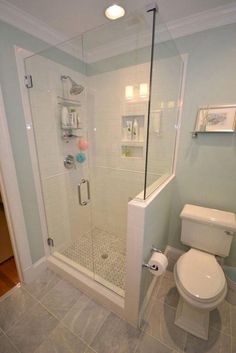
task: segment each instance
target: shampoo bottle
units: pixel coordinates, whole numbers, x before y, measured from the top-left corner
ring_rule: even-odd
[[[61,123],[62,129],[68,129],[69,127],[68,110],[66,106],[63,106],[61,112]]]
[[[127,141],[130,141],[132,138],[132,121],[128,121],[126,122],[127,126]]]
[[[135,119],[133,125],[133,132],[132,136],[133,134],[133,139],[134,141],[138,141],[139,139],[139,128],[137,119]]]

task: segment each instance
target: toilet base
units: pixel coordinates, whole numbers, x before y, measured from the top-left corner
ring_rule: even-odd
[[[190,305],[180,297],[176,313],[175,320],[175,324],[181,328],[195,336],[196,336],[202,339],[206,340],[208,339],[209,319],[209,312],[208,310],[204,310],[198,309]]]

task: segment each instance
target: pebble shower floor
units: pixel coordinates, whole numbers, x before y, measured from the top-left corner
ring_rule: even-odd
[[[114,291],[117,286],[119,294],[123,294],[124,289],[125,271],[125,250],[124,241],[115,235],[97,228],[94,228],[92,232],[85,233],[81,236],[67,248],[60,253],[78,264],[84,267],[95,274],[95,280],[97,276],[112,285],[110,287],[114,286]]]

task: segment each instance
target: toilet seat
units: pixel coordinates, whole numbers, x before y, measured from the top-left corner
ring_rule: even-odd
[[[177,288],[186,296],[201,305],[200,303],[208,305],[222,300],[222,296],[226,295],[226,280],[222,269],[218,263],[214,255],[195,249],[191,249],[179,258],[175,267],[175,273]]]

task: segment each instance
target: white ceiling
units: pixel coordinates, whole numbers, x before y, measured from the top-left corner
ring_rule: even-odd
[[[21,10],[26,12],[43,22],[48,26],[61,33],[66,37],[70,37],[96,27],[109,21],[104,16],[104,10],[107,5],[114,2],[113,0],[0,0],[15,6]],[[210,10],[216,7],[236,2],[231,0],[157,0],[163,20],[167,22],[175,20],[195,14],[204,11]],[[125,7],[127,14],[143,7],[148,4],[154,2],[150,0],[117,0],[116,3],[120,3]]]

